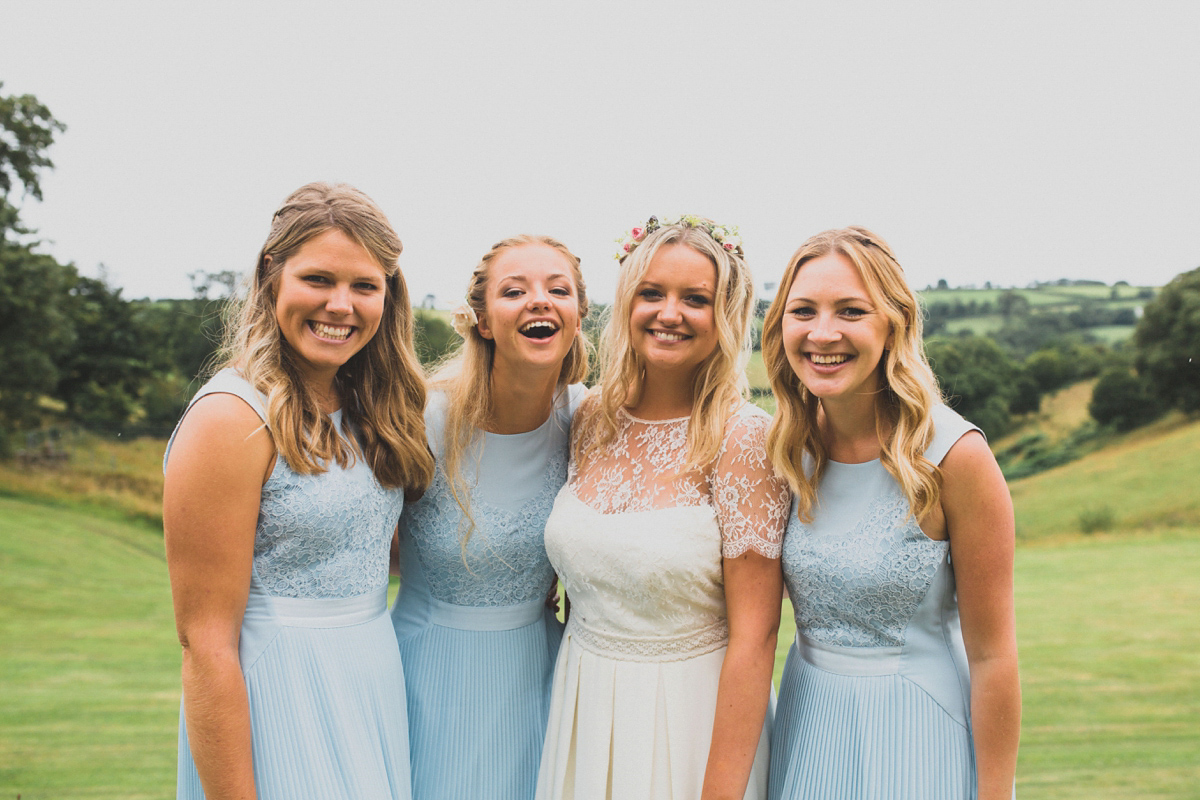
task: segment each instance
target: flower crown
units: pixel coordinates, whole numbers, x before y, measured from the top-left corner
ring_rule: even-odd
[[[470,306],[469,300],[465,300],[451,312],[451,325],[454,331],[463,339],[467,339],[469,335],[469,331],[477,325],[479,320],[475,310]]]
[[[704,231],[725,250],[734,253],[740,257],[744,257],[741,238],[737,226],[722,226],[706,218],[695,215],[684,215],[664,218],[661,222],[656,216],[651,216],[644,226],[633,228],[623,236],[615,239],[621,246],[614,256],[618,261],[622,261],[649,235],[661,227],[675,225],[694,228]]]

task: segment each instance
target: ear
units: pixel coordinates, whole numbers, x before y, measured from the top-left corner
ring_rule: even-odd
[[[478,321],[476,328],[479,333],[484,339],[494,340],[494,335],[488,324],[486,311],[483,313],[478,315]]]

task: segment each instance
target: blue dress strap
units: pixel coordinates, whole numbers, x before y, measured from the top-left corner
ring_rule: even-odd
[[[934,425],[934,435],[931,443],[924,454],[927,459],[936,465],[940,464],[954,444],[967,433],[971,431],[979,431],[982,435],[983,431],[944,404],[938,404],[931,409]]]
[[[233,395],[244,401],[258,416],[265,424],[267,423],[266,402],[265,396],[251,385],[234,368],[225,368],[216,373],[197,392],[190,401],[169,439],[163,458],[163,470],[165,471],[171,447],[184,418],[197,401],[206,396],[220,393]]]

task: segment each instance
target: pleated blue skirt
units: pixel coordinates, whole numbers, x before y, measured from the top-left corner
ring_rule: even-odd
[[[836,648],[807,641],[802,649],[795,642],[790,649],[781,682],[772,740],[768,798],[775,800],[971,800],[977,796],[974,759],[970,729],[952,716],[913,677],[900,674],[901,655],[881,652],[891,648]]]
[[[246,683],[252,727],[254,771],[258,800],[291,800],[316,797],[325,800],[408,800],[411,795],[404,675],[392,625],[386,610],[386,588],[365,596],[339,599],[276,598],[265,594],[255,583],[251,588],[239,644],[241,664]],[[180,717],[177,799],[196,800],[205,797],[190,752],[185,721]]]
[[[426,595],[409,605],[412,595],[402,595],[392,615],[405,668],[409,716],[414,800],[466,798],[473,800],[531,800],[535,793],[538,769],[547,721],[552,672],[563,629],[541,600],[516,606],[475,608],[444,603]]]

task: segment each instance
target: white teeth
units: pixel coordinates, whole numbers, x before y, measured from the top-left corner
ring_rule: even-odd
[[[546,328],[552,331],[557,331],[558,327],[553,323],[549,321],[535,321],[527,324],[520,329],[522,333],[531,331],[537,328]]]
[[[822,365],[833,365],[843,363],[850,358],[846,354],[830,355],[826,355],[810,353],[809,358],[814,363]]]
[[[351,326],[333,326],[317,322],[310,323],[314,333],[323,338],[342,340],[346,339],[350,334],[353,329]]]
[[[682,341],[688,337],[682,334],[669,333],[660,331],[652,331],[652,334],[656,339],[669,342]]]

